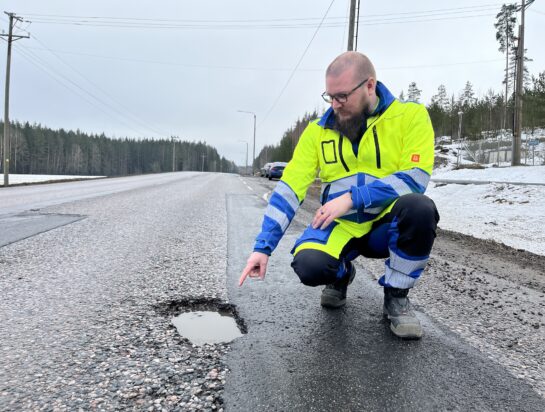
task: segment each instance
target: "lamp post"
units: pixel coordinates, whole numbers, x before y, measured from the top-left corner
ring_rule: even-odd
[[[458,130],[459,142],[458,159],[457,164],[459,168],[459,166],[461,161],[462,139],[461,131],[462,129],[462,119],[463,113],[461,110],[458,112],[459,120],[459,126]]]
[[[242,142],[246,144],[246,161],[245,172],[248,173],[248,142],[243,140],[239,140],[239,142]]]
[[[256,115],[254,112],[241,110],[236,110],[239,112],[243,113],[252,114],[253,116],[254,121],[253,138],[253,148],[252,167],[252,175],[256,174],[255,173],[254,171],[255,157],[255,149],[256,129]]]

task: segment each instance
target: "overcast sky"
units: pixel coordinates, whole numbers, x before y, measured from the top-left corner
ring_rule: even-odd
[[[71,0],[0,0],[0,11],[13,12],[31,22],[18,24],[32,36],[14,43],[12,63],[10,119],[35,122],[54,128],[74,129],[116,137],[167,137],[174,135],[186,140],[204,141],[217,148],[220,154],[240,164],[244,164],[246,145],[241,140],[249,142],[252,157],[253,116],[236,110],[254,111],[257,116],[256,155],[264,145],[277,143],[285,130],[306,112],[327,108],[320,96],[324,89],[324,70],[331,60],[346,49],[349,0],[262,0],[258,1],[112,0],[75,1]],[[427,103],[440,84],[445,84],[448,93],[458,95],[468,80],[479,97],[491,89],[501,92],[504,60],[498,48],[493,24],[503,2],[494,0],[396,1],[361,1],[358,50],[368,55],[375,64],[378,78],[397,96],[414,80],[422,91],[422,102]],[[527,65],[532,75],[545,71],[545,4],[538,0],[527,9],[525,46],[532,61]],[[0,87],[4,90],[6,42],[0,41],[1,64]],[[0,30],[8,31],[8,17],[2,12]],[[317,29],[327,11],[323,25]]]

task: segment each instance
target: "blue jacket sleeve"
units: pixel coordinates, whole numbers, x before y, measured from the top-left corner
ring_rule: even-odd
[[[270,255],[274,250],[294,217],[297,210],[300,204],[295,192],[283,181],[279,181],[272,194],[263,219],[261,233],[257,236],[253,251],[264,253]]]
[[[424,193],[430,178],[430,174],[419,168],[414,168],[409,170],[401,171],[361,186],[352,186],[351,190],[352,194],[352,200],[355,208],[366,213],[374,214],[378,214],[400,196],[411,193]]]

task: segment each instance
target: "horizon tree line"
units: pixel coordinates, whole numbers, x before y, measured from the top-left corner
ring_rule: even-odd
[[[10,173],[23,174],[95,175],[118,176],[176,171],[203,171],[237,173],[238,169],[235,163],[219,155],[215,148],[202,142],[181,141],[176,137],[168,139],[136,139],[132,138],[114,139],[103,135],[89,134],[79,131],[55,130],[37,124],[10,122]],[[0,120],[0,134],[3,140],[3,122]],[[0,149],[3,158],[3,144]],[[3,174],[3,164],[0,164],[0,168]],[[175,157],[173,166],[173,149]]]

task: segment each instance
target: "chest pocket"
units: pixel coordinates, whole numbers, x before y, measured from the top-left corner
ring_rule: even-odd
[[[321,144],[322,153],[325,164],[330,164],[337,163],[337,153],[336,149],[335,142],[334,140],[330,140],[328,141],[322,141]]]

